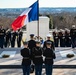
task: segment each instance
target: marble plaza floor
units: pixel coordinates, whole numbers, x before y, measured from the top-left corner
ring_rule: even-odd
[[[22,49],[18,48],[6,48],[4,49],[0,49],[0,61],[0,65],[20,65],[21,63],[22,56],[21,58],[20,54],[20,50]],[[76,49],[72,50],[72,48],[62,48],[58,47],[58,49],[57,47],[55,51],[56,55],[56,59],[54,61],[56,62],[53,64],[58,65],[76,65]],[[53,69],[53,75],[76,75],[76,69]],[[22,75],[22,70],[20,69],[0,69],[0,75]],[[71,53],[75,55],[73,58],[68,58],[65,56],[69,53]],[[4,54],[8,54],[11,56],[8,58],[2,58],[1,56]],[[43,75],[47,75],[45,73],[45,69],[43,69],[42,74]],[[30,75],[36,75],[34,73]]]

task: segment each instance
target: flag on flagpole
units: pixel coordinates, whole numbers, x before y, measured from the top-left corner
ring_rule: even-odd
[[[29,20],[30,22],[35,20],[39,20],[39,13],[38,9],[39,11],[38,1],[37,1],[32,5],[29,7],[32,8],[29,13]]]
[[[38,20],[39,19],[38,10],[39,9],[38,5],[38,1],[37,1],[28,8],[20,15],[19,15],[17,19],[16,18],[12,24],[12,29],[15,31],[21,28],[29,22]]]

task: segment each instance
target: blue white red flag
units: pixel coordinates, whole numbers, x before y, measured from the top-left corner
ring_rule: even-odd
[[[38,1],[37,1],[28,8],[20,15],[19,15],[17,19],[16,18],[12,24],[12,27],[14,31],[15,31],[21,28],[29,22],[33,21],[37,21],[39,18],[39,13],[38,15],[39,10],[38,12],[39,8],[38,5]]]

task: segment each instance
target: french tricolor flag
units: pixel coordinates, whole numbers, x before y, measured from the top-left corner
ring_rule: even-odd
[[[39,10],[38,12],[39,8],[38,5],[38,1],[37,1],[28,8],[16,19],[14,21],[12,24],[12,27],[14,31],[15,31],[21,28],[29,22],[38,20],[39,18],[39,13],[38,15]]]

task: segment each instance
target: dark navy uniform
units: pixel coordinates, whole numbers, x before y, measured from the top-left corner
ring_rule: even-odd
[[[45,56],[45,60],[44,63],[45,63],[46,75],[52,75],[53,63],[54,63],[53,60],[54,59],[56,58],[54,51],[53,52],[52,48],[45,48],[43,52],[43,56]]]
[[[58,32],[53,32],[53,36],[55,45],[55,47],[58,47],[59,41]]]
[[[69,32],[67,31],[65,31],[65,43],[66,47],[71,47],[71,37]]]
[[[11,34],[11,47],[15,47],[15,42],[17,34],[15,31],[12,31]]]
[[[31,56],[30,49],[26,48],[25,48],[21,50],[21,56],[23,57],[22,61],[23,71],[23,75],[30,75],[30,70],[31,60]]]
[[[34,47],[32,53],[33,51],[32,55],[33,53],[33,58],[34,64],[38,65],[43,63],[42,54],[42,48],[38,47]]]
[[[28,42],[28,46],[31,51],[35,46],[36,48],[36,44],[35,40],[31,40],[29,41]]]
[[[32,52],[33,56],[33,61],[35,65],[35,75],[42,75],[42,66],[43,62],[42,53],[42,48],[38,47],[33,48],[33,52],[32,50],[33,54]]]
[[[0,29],[0,47],[3,48],[4,43],[5,31],[4,29]]]
[[[32,54],[33,56],[32,52],[33,54],[32,50],[35,46],[36,48],[36,43],[34,39],[33,41],[34,37],[34,34],[30,34],[31,40],[28,41],[28,46],[31,51],[31,57],[33,58]],[[34,71],[34,66],[32,62],[31,67],[31,73],[35,72]],[[33,59],[32,58],[32,60],[33,60]]]
[[[36,42],[34,40],[30,40],[29,42],[28,40],[28,46],[31,51],[32,54],[32,50],[35,46],[36,48]]]
[[[17,43],[18,47],[21,47],[21,42],[23,34],[23,32],[19,30],[17,33]]]
[[[5,36],[5,47],[9,47],[11,40],[11,31],[9,30],[7,30]]]
[[[31,57],[30,50],[30,49],[25,48],[21,50],[21,54],[23,58],[22,63],[22,65],[30,65],[31,64],[30,55]]]
[[[44,43],[43,48],[47,48],[46,45],[47,42],[51,42],[52,44],[52,50],[55,50],[54,42],[50,40],[46,40]]]
[[[56,57],[54,51],[50,48],[46,48],[45,50],[44,48],[43,54],[46,58],[45,59],[45,64],[53,64],[53,59],[57,58]]]
[[[72,48],[75,48],[76,44],[76,29],[71,29],[70,32],[72,45]]]
[[[35,46],[36,48],[36,41],[33,39],[29,40],[28,42],[28,46],[32,53],[32,50]],[[33,38],[34,36],[34,34],[30,34],[30,38],[31,36]]]
[[[65,34],[64,36],[62,32],[59,32],[59,36],[60,42],[60,47],[65,47]]]

